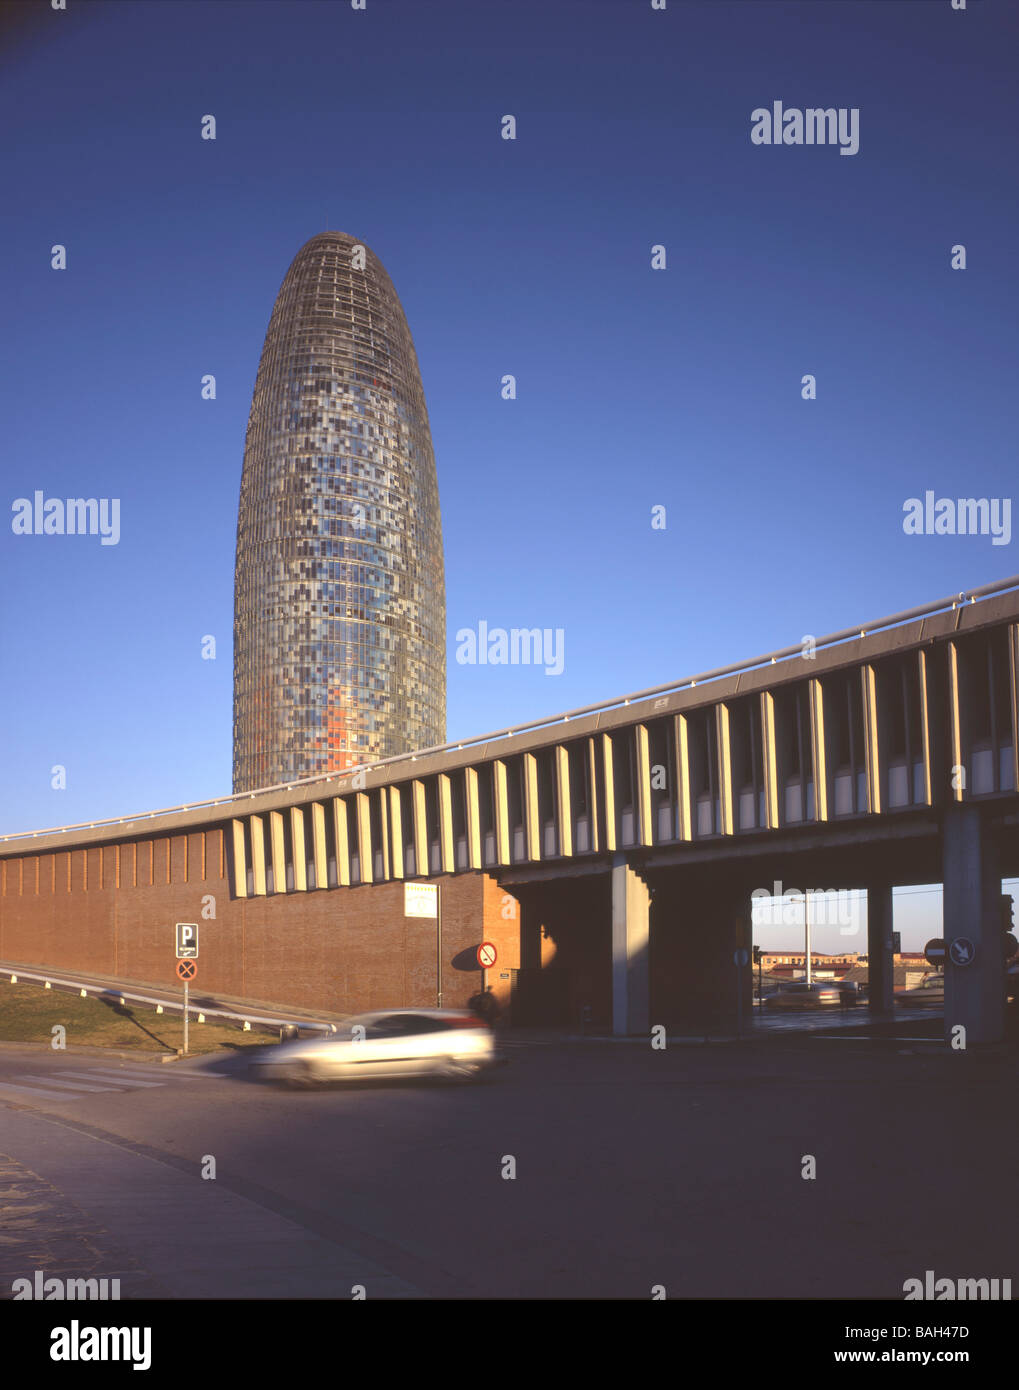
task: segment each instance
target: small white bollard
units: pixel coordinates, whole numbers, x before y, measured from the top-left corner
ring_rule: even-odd
[[[161,1014],[164,1012],[163,1007],[160,1003],[156,1008],[156,1013]]]
[[[251,1031],[251,1025],[246,1019],[243,1024],[242,1031]]]
[[[85,989],[83,987],[80,991],[80,997],[87,997],[87,993]]]
[[[51,983],[47,980],[44,985],[45,990],[46,989],[51,989]]]
[[[197,1022],[201,1024],[205,1022],[205,1014],[199,1013],[197,1017]]]
[[[18,983],[18,977],[13,974],[10,977],[10,983]]]

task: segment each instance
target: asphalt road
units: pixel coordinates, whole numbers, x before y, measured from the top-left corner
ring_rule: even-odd
[[[0,1296],[34,1268],[122,1276],[123,1295],[348,1297],[358,1284],[370,1297],[649,1297],[656,1285],[671,1297],[902,1298],[904,1281],[929,1269],[951,1277],[1014,1277],[1019,1237],[1014,1188],[1019,1146],[1015,1121],[1017,1053],[949,1054],[936,1045],[789,1034],[751,1042],[652,1049],[648,1043],[510,1038],[507,1064],[484,1085],[395,1084],[305,1092],[253,1084],[234,1058],[168,1064],[0,1046],[0,1205],[9,1239],[0,1262]],[[806,1155],[815,1158],[816,1178],[802,1177]]]

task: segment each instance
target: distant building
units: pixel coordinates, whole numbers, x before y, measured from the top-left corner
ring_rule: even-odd
[[[761,969],[781,978],[792,979],[805,975],[805,952],[779,952],[761,951]],[[817,979],[840,978],[863,959],[858,952],[830,955],[811,951],[811,972]]]
[[[372,251],[347,234],[327,232],[310,239],[298,252],[277,295],[258,368],[247,432],[238,517],[235,582],[233,790],[235,794],[445,743],[446,732],[445,601],[443,546],[435,463],[417,357],[400,301],[385,269]]]
[[[856,952],[833,955],[811,952],[811,974],[816,979],[836,979],[865,984],[869,979],[868,955]],[[894,989],[912,988],[935,969],[921,952],[906,952],[893,955]],[[796,979],[805,977],[805,952],[777,952],[761,951],[761,964],[764,971],[779,979]]]

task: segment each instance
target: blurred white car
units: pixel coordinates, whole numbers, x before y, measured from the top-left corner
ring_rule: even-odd
[[[895,995],[895,1004],[907,1006],[925,1006],[944,1005],[945,999],[944,977],[943,973],[932,973],[925,976],[917,987],[901,991]]]
[[[771,1009],[791,1009],[835,1005],[845,1002],[838,982],[816,982],[796,981],[785,985],[775,994],[766,998],[765,1002]]]
[[[249,1063],[249,1071],[257,1079],[286,1081],[292,1084],[307,1085],[330,1081],[352,1081],[414,1076],[442,1076],[452,1079],[470,1080],[495,1063],[494,1032],[483,1020],[464,1010],[406,1009],[379,1011],[352,1017],[338,1025],[336,1034],[284,1043]]]

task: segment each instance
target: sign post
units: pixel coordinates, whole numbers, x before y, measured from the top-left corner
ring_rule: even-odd
[[[757,1000],[759,1009],[763,1004],[762,965],[762,948],[758,945],[753,946],[753,959],[758,971],[758,993]]]
[[[194,963],[198,957],[198,925],[194,923],[176,923],[175,928],[175,940],[177,961],[177,975],[184,983],[183,1028],[183,1053],[187,1056],[189,1044],[189,981],[196,975],[196,967]]]
[[[184,983],[183,1030],[183,1051],[186,1056],[188,1051],[189,1039],[189,981],[195,977],[197,968],[193,959],[183,959],[178,962],[176,969],[177,975]]]
[[[412,883],[405,883],[405,917],[436,918],[436,1007],[442,1008],[442,945],[441,922],[441,895],[439,885]]]
[[[487,971],[495,965],[498,955],[497,949],[494,943],[485,940],[477,947],[476,958],[482,973],[482,989],[487,989]]]
[[[812,959],[809,914],[809,889],[804,894],[804,914],[805,948],[806,982],[809,989],[812,979]]]

